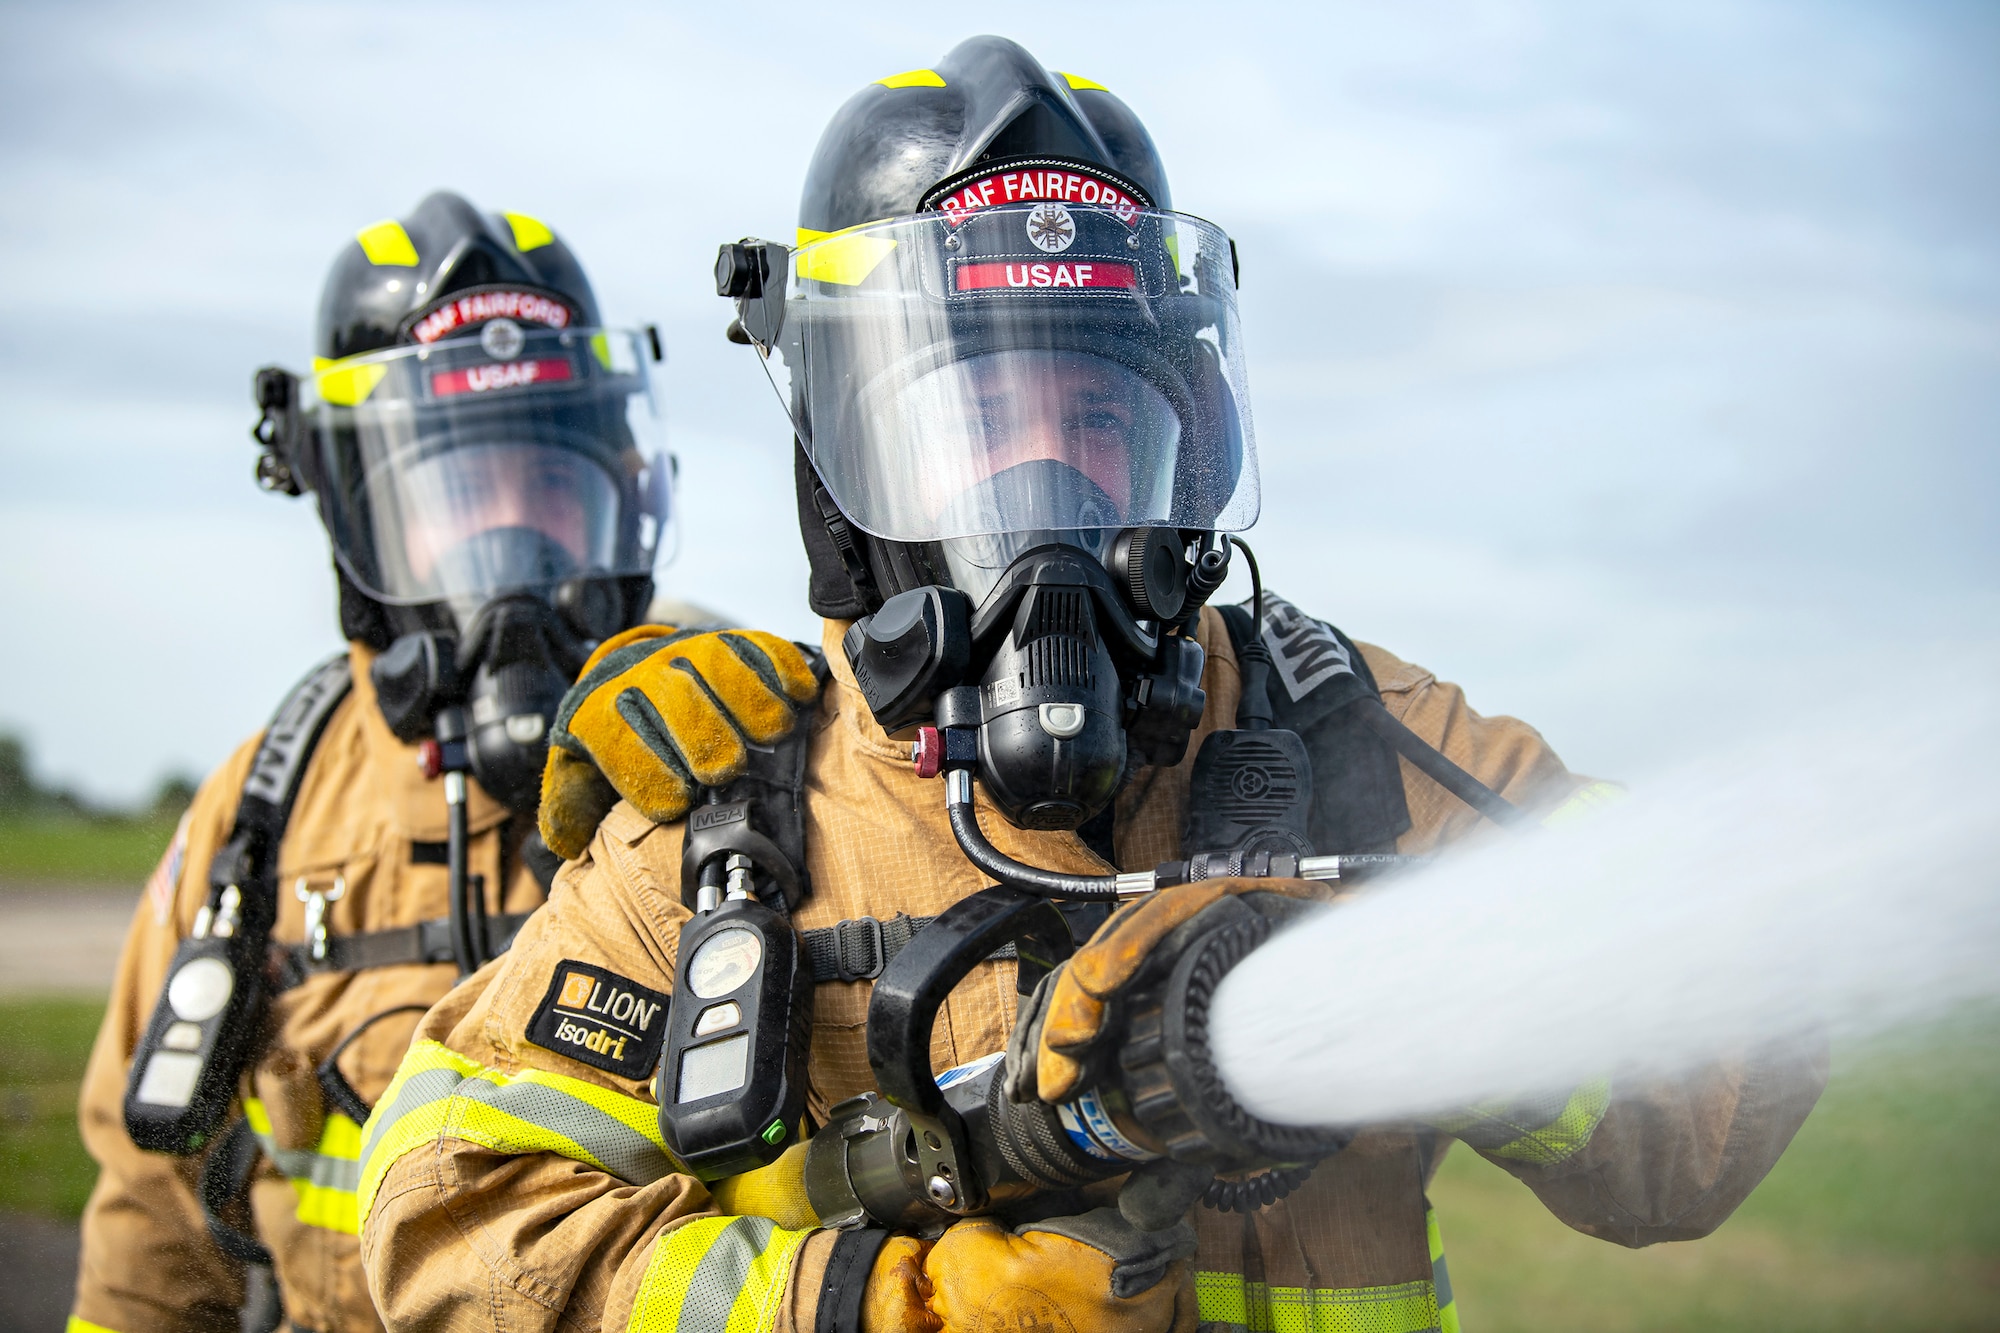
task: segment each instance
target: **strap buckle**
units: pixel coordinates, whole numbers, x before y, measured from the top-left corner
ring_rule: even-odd
[[[838,979],[843,982],[875,979],[884,971],[888,960],[882,923],[872,916],[841,920],[834,927],[834,958]],[[850,966],[849,960],[851,956],[867,960],[858,967]]]

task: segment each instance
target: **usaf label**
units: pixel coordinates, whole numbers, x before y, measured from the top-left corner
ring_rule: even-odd
[[[647,1079],[657,1062],[662,1043],[669,997],[602,968],[567,959],[556,967],[547,994],[526,1029],[529,1042],[592,1066],[635,1081]]]

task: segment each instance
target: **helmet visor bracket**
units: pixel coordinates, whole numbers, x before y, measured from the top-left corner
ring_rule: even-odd
[[[1103,208],[1036,203],[898,218],[815,239],[790,256],[785,320],[764,361],[815,469],[844,515],[885,541],[924,543],[1139,526],[1238,531],[1254,522],[1258,506],[1257,472],[1228,238],[1210,223],[1189,216],[1131,207]]]

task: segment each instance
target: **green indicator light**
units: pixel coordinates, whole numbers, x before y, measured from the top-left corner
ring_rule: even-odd
[[[760,1137],[766,1144],[775,1145],[783,1141],[787,1133],[786,1127],[782,1120],[776,1120],[763,1131]]]

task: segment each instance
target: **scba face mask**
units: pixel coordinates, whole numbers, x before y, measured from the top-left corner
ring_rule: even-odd
[[[519,812],[536,808],[549,719],[593,645],[628,624],[672,535],[672,461],[662,450],[639,334],[592,328],[528,328],[495,318],[471,335],[321,363],[301,392],[302,453],[341,569],[402,631],[372,669],[384,717],[399,737],[412,742],[431,734],[444,710],[462,708],[470,769],[491,795]]]
[[[851,630],[846,650],[879,723],[897,733],[930,719],[964,727],[976,705],[982,779],[1010,820],[1028,827],[1074,828],[1109,803],[1134,749],[1142,763],[1177,763],[1201,711],[1200,650],[1189,636],[1195,612],[1227,570],[1227,549],[1215,535],[1255,521],[1257,482],[1228,239],[1203,220],[1147,209],[1129,190],[1084,169],[998,165],[937,187],[940,212],[856,228],[787,251],[773,246],[726,248],[719,274],[726,292],[737,273],[741,328],[759,347],[827,499],[863,535],[883,607]],[[1074,198],[985,202],[989,195],[1049,190],[1052,174]]]

